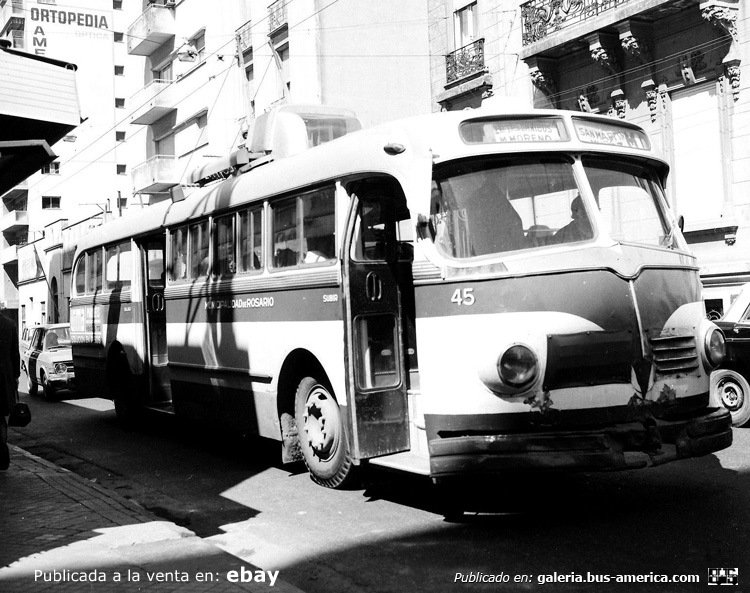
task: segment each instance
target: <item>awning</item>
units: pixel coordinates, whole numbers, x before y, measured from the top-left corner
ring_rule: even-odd
[[[13,187],[21,182],[38,170],[44,165],[52,161],[56,156],[45,140],[33,139],[32,140],[0,141],[0,195],[4,194]]]

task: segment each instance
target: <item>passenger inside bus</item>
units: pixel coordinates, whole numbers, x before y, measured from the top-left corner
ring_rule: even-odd
[[[559,243],[574,242],[589,239],[593,236],[591,224],[585,211],[580,195],[578,195],[571,201],[571,222],[557,231],[554,236],[553,243]]]
[[[471,242],[472,255],[484,255],[520,249],[525,247],[525,239],[521,217],[509,201],[506,190],[503,186],[502,179],[497,175],[497,171],[488,171],[484,173],[485,179],[481,186],[477,189],[472,197],[475,207],[468,210],[469,218],[469,227],[474,231]]]

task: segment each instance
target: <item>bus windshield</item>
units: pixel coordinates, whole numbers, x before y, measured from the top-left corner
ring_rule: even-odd
[[[586,241],[594,237],[591,213],[581,198],[574,171],[574,159],[560,155],[467,160],[445,165],[435,172],[432,187],[430,231],[439,250],[448,257],[460,259],[486,256],[530,248]],[[584,157],[583,164],[600,211],[599,218],[609,235],[617,241],[662,245],[668,240],[668,227],[660,205],[663,195],[657,176],[644,165],[612,158]]]

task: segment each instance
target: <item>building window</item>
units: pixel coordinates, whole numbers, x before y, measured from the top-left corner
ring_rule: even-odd
[[[124,33],[122,32],[114,32],[114,42],[116,42],[120,43],[124,41]]]
[[[127,171],[127,165],[123,164],[117,164],[116,166],[118,175],[125,175]]]
[[[152,70],[153,79],[162,81],[167,82],[171,82],[173,79],[173,65],[171,61],[162,67],[158,69]]]
[[[125,106],[125,99],[123,98],[115,98],[115,107],[118,108],[124,108]]]
[[[117,206],[118,210],[122,210],[127,208],[127,203],[128,201],[126,197],[118,196],[117,201]]]
[[[61,204],[61,196],[42,196],[42,209],[59,209]]]
[[[43,174],[48,174],[59,175],[60,171],[60,164],[57,160],[42,167],[40,172]]]
[[[475,2],[459,10],[454,13],[454,24],[455,46],[457,48],[463,47],[474,41],[478,37],[477,6]]]
[[[123,76],[124,74],[125,67],[122,65],[115,65],[114,68],[114,72],[115,76]]]
[[[685,216],[686,226],[692,230],[697,225],[717,222],[722,216],[723,205],[723,178],[721,130],[718,98],[715,83],[707,83],[671,93],[671,107],[673,131],[674,161],[672,172],[675,202],[673,206],[677,214]]]
[[[14,30],[11,32],[12,36],[12,44],[13,48],[18,49],[22,49],[25,47],[24,36],[24,30]]]
[[[124,131],[116,131],[116,140],[117,142],[121,142],[125,141],[126,137],[126,132]]]
[[[113,9],[116,10],[121,10],[122,8],[122,0],[113,0]]]

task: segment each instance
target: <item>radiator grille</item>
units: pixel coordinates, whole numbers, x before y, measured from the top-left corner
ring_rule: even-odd
[[[657,374],[667,375],[691,372],[698,368],[698,353],[693,336],[669,336],[665,337],[651,338],[652,351]]]

